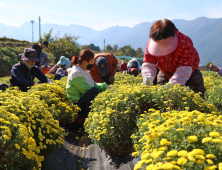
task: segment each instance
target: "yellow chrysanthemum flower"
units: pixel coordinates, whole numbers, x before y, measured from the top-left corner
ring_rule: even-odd
[[[180,128],[176,129],[176,131],[180,132],[186,130],[183,128]]]
[[[211,132],[210,131],[209,136],[214,137],[219,137],[221,135],[217,132]]]
[[[206,158],[212,159],[216,158],[216,156],[212,154],[208,154],[207,153]]]
[[[212,160],[208,159],[205,160],[209,163],[207,164],[213,165],[214,163]]]
[[[187,160],[186,158],[182,157],[181,157],[177,160],[177,164],[182,165],[186,164]]]
[[[167,151],[167,155],[168,157],[173,156],[177,156],[178,151],[176,150],[172,150],[168,152]]]
[[[199,141],[198,140],[197,136],[190,136],[189,135],[188,140],[190,143],[195,142]]]
[[[207,137],[202,139],[202,143],[205,143],[213,140],[212,139],[211,137]]]

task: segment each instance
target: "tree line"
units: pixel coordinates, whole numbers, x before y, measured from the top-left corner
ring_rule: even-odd
[[[135,50],[129,45],[119,48],[117,44],[113,45],[115,46],[107,45],[105,48],[105,50],[101,50],[99,46],[95,46],[94,44],[84,45],[80,46],[76,41],[80,38],[67,33],[62,36],[59,33],[53,36],[52,35],[53,28],[48,33],[44,33],[42,37],[39,40],[39,42],[34,42],[22,41],[10,38],[4,37],[0,38],[0,61],[1,65],[0,70],[0,77],[8,76],[13,65],[19,62],[18,54],[23,53],[25,48],[31,48],[32,44],[38,44],[44,40],[49,42],[48,48],[46,48],[42,51],[48,54],[50,61],[50,65],[51,67],[58,62],[59,59],[62,55],[70,59],[74,56],[78,56],[81,50],[84,49],[89,49],[96,53],[106,52],[111,53],[115,56],[124,56],[143,57],[143,52],[141,48],[139,48]]]
[[[88,45],[83,45],[81,46],[81,50],[85,49],[89,49],[95,52],[96,53],[104,52],[111,53],[115,56],[121,56],[125,55],[126,56],[130,56],[134,57],[141,58],[144,56],[144,52],[143,52],[142,48],[137,48],[137,50],[134,49],[129,45],[119,48],[117,44],[116,44],[112,46],[109,43],[105,48],[105,50],[101,50],[99,46],[96,46],[92,43]]]

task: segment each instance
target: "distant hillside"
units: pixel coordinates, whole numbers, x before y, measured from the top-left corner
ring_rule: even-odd
[[[145,22],[138,24],[131,28],[122,26],[114,26],[101,31],[97,31],[85,26],[78,25],[72,24],[68,26],[55,24],[41,24],[42,31],[42,35],[45,31],[47,33],[53,27],[53,34],[60,32],[61,36],[65,33],[70,33],[73,35],[82,37],[78,41],[79,44],[84,45],[92,43],[98,46],[102,49],[104,48],[104,38],[107,46],[107,44],[113,45],[116,44],[120,47],[127,45],[131,45],[136,50],[139,46],[145,51],[146,44],[149,39],[149,31],[152,24],[151,22]],[[221,58],[222,50],[221,46],[222,44],[222,19],[213,19],[202,17],[192,20],[185,20],[177,19],[173,21],[178,29],[183,33],[191,37],[193,41],[194,45],[198,51],[201,59],[200,64],[205,65],[209,61],[211,61],[218,66],[222,67],[222,62]],[[4,36],[21,40],[25,40],[32,41],[32,28],[31,23],[27,22],[18,27],[7,26],[3,24],[0,24],[0,37]],[[34,22],[34,39],[36,42],[39,38],[38,22]]]

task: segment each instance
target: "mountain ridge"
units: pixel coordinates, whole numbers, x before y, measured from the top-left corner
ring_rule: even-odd
[[[140,47],[145,51],[146,44],[149,40],[149,31],[151,26],[154,22],[142,22],[132,27],[122,26],[113,26],[100,31],[95,30],[89,27],[76,24],[64,25],[46,23],[41,25],[41,34],[48,33],[51,28],[53,28],[53,35],[60,33],[59,35],[62,36],[66,33],[80,37],[77,42],[82,45],[86,45],[92,43],[102,49],[104,48],[104,38],[105,40],[105,45],[109,44],[112,45],[116,44],[120,47],[127,45],[131,45],[132,48],[136,49]],[[205,65],[209,61],[213,62],[216,65],[222,67],[222,62],[221,58],[222,50],[221,46],[222,42],[222,18],[212,18],[200,17],[193,20],[189,20],[179,19],[172,20],[178,29],[184,34],[185,34],[191,38],[193,42],[195,47],[199,53],[200,57],[200,64]],[[10,26],[0,23],[0,37],[7,36],[5,37],[22,40],[32,41],[32,27],[31,23],[27,22],[18,27]],[[36,42],[39,38],[39,26],[38,22],[34,22],[33,26],[34,30],[34,39]]]

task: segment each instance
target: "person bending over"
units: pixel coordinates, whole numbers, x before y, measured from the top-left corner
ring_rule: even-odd
[[[108,84],[113,84],[115,80],[115,78],[114,78],[117,68],[118,61],[115,56],[114,56],[110,53],[98,53],[100,54],[95,54],[94,67],[92,63],[91,67],[92,67],[89,71],[92,78],[95,82],[100,83],[106,82]]]
[[[67,58],[65,56],[61,56],[60,59],[56,65],[52,68],[51,69],[49,73],[57,72],[55,73],[55,77],[54,80],[60,80],[62,77],[67,76],[67,69],[71,67],[71,61]]]
[[[43,49],[48,47],[48,43],[47,41],[43,41],[39,44],[33,44],[31,48],[36,50],[37,56],[37,58],[40,60],[34,64],[37,65],[39,67],[43,69],[43,68],[46,69],[43,67],[41,66],[45,65],[47,64],[40,65],[42,64],[41,61],[43,59],[47,57],[47,62],[49,62],[48,55],[46,57],[45,53],[42,53],[42,51]]]
[[[28,88],[34,85],[39,84],[32,81],[36,78],[38,78],[41,82],[39,83],[47,83],[48,81],[47,77],[43,74],[39,67],[34,64],[37,62],[39,62],[39,60],[36,55],[36,49],[26,48],[21,56],[21,62],[14,65],[13,66],[11,70],[10,78],[10,82],[9,87],[16,86],[22,91],[25,92],[29,89]]]
[[[136,77],[138,75],[141,68],[141,66],[138,60],[136,59],[138,58],[133,58],[133,59],[129,61],[127,65],[128,71],[129,74],[135,76]]]
[[[122,72],[127,71],[127,63],[123,60],[122,59],[119,69],[120,67],[121,72],[124,73]]]
[[[157,66],[160,70],[157,76],[157,84],[162,85],[169,82],[171,84],[179,84],[187,86],[192,89],[196,93],[200,92],[203,94],[200,96],[204,98],[204,87],[203,78],[201,72],[198,70],[199,60],[200,62],[199,55],[193,44],[192,40],[187,36],[178,31],[176,27],[173,22],[167,19],[155,21],[151,27],[149,35],[150,39],[147,44],[142,66],[143,85],[151,85],[156,75]]]
[[[216,66],[212,64],[208,67],[212,70],[215,71],[221,76],[222,76],[222,69],[217,67],[218,66]]]

